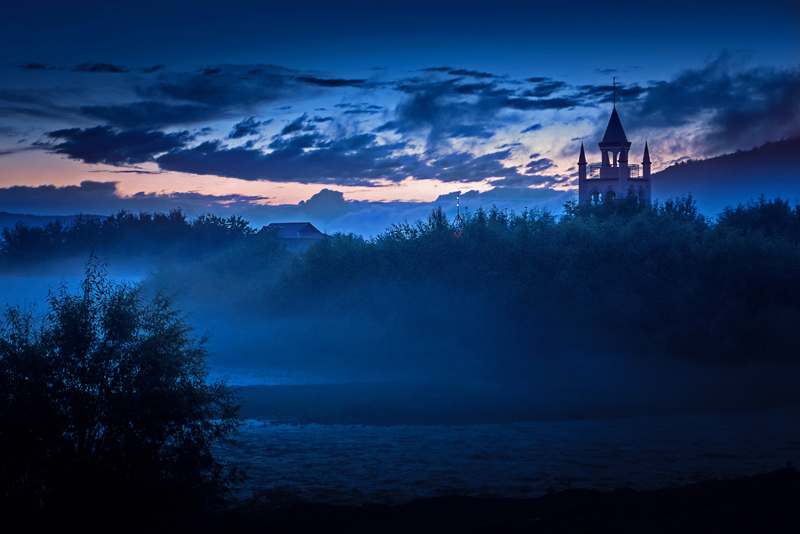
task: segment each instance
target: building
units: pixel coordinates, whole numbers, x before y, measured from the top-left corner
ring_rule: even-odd
[[[289,222],[287,223],[272,223],[262,228],[260,232],[269,233],[273,233],[279,237],[290,251],[297,251],[304,250],[315,242],[326,237],[326,235],[320,231],[309,222]]]
[[[581,146],[578,164],[579,172],[579,203],[598,202],[615,198],[623,198],[631,191],[644,200],[651,201],[650,169],[651,165],[648,146],[646,142],[641,166],[628,163],[631,142],[628,141],[615,106],[614,107],[603,140],[598,144],[602,154],[602,162],[588,165],[588,170],[583,142]]]

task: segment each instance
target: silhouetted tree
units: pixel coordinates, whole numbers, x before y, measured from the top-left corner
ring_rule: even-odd
[[[168,510],[221,497],[240,476],[240,470],[215,458],[213,447],[228,440],[237,428],[236,407],[231,391],[221,383],[207,384],[206,351],[203,338],[198,340],[165,295],[145,299],[136,285],[111,284],[98,264],[91,259],[79,292],[72,294],[64,286],[50,295],[47,315],[38,320],[29,309],[9,308],[0,327],[0,499],[17,511],[73,513],[120,505],[142,507],[146,510]]]

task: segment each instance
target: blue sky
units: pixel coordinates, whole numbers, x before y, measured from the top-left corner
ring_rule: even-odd
[[[0,18],[0,211],[44,214],[111,213],[120,209],[159,211],[180,208],[190,215],[206,212],[239,214],[257,224],[278,220],[311,220],[326,230],[375,234],[393,222],[422,218],[433,205],[454,208],[453,192],[464,191],[463,206],[560,207],[576,195],[575,164],[581,140],[592,160],[610,114],[612,77],[617,77],[617,106],[637,163],[647,139],[656,171],[682,159],[712,156],[800,134],[800,7],[793,1],[735,2],[573,2],[567,3],[444,1],[373,2],[143,1],[136,2],[68,2],[3,3]]]

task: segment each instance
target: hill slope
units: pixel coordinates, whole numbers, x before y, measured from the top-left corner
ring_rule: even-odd
[[[726,205],[736,205],[763,195],[769,199],[781,198],[793,204],[800,201],[800,137],[769,143],[750,149],[703,160],[692,160],[671,166],[652,175],[652,198],[662,200],[691,193],[701,212],[707,215],[717,215]]]

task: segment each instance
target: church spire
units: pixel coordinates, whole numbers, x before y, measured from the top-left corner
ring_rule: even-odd
[[[614,145],[627,144],[629,143],[623,128],[618,114],[616,108],[614,108],[611,115],[605,134],[601,143],[601,147],[605,145]]]
[[[643,161],[643,165],[650,165],[651,163],[649,152],[649,150],[647,140],[646,142],[644,152]]]

